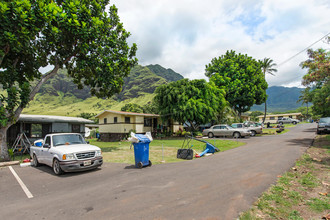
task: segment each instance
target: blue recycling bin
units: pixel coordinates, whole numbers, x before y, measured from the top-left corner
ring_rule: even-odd
[[[141,168],[147,166],[151,166],[152,164],[150,160],[149,159],[149,146],[150,140],[145,135],[139,134],[135,134],[135,137],[139,139],[139,142],[137,143],[133,143],[134,149],[135,162],[135,166],[138,168]]]

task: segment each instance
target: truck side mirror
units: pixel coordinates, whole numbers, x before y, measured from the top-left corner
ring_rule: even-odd
[[[50,145],[47,143],[42,146],[45,148],[50,148]]]

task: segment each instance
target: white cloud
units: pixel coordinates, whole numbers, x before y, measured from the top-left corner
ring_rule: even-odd
[[[170,68],[186,77],[191,79],[206,78],[204,74],[206,64],[210,63],[211,59],[222,55],[228,50],[234,50],[238,53],[247,54],[256,59],[262,59],[266,57],[273,59],[275,63],[280,64],[310,45],[330,31],[330,6],[328,2],[323,0],[296,0],[292,1],[278,0],[259,1],[255,0],[236,0],[232,1],[218,0],[191,1],[185,0],[178,1],[170,0],[161,0],[157,1],[145,0],[136,1],[132,0],[116,0],[111,2],[119,8],[119,15],[126,29],[131,33],[130,41],[138,44],[138,57],[140,65],[159,64],[166,68]],[[301,62],[307,59],[306,51],[287,62],[279,66],[276,76],[267,76],[267,80],[270,86],[275,85],[299,85],[302,77],[306,71],[298,67]],[[319,42],[312,48],[329,48],[329,45]]]

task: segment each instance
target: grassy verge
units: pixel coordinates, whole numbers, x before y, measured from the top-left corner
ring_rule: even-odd
[[[277,184],[273,186],[261,196],[251,209],[241,214],[239,219],[243,220],[260,219],[320,219],[330,213],[330,196],[329,194],[330,178],[329,172],[330,168],[330,135],[325,136],[318,136],[315,141],[313,147],[309,148],[307,152],[296,163],[295,167],[278,179]]]
[[[117,142],[100,142],[95,139],[91,139],[89,143],[97,146],[101,148],[103,156],[105,162],[124,163],[133,164],[135,163],[134,154],[134,149],[130,142],[125,141]],[[183,161],[182,159],[176,159],[177,149],[181,148],[183,143],[184,139],[173,139],[167,140],[163,140],[155,140],[150,143],[149,148],[149,158],[153,164],[158,164],[164,162],[169,163]],[[244,145],[244,143],[230,140],[222,140],[210,139],[209,142],[214,145],[222,151],[228,150],[234,148]],[[193,145],[192,149],[194,149],[198,153],[202,152],[205,147],[205,144],[194,140],[190,142],[190,146]]]

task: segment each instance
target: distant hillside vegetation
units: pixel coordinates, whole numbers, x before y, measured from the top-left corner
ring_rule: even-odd
[[[151,71],[157,75],[162,77],[166,79],[169,82],[176,81],[180,80],[184,78],[183,76],[177,73],[171,69],[166,69],[158,64],[154,64],[156,65],[147,65],[147,66]]]
[[[42,87],[40,91],[35,98],[24,111],[24,113],[31,114],[59,115],[76,116],[82,113],[99,113],[106,109],[120,110],[124,105],[129,103],[141,105],[142,106],[152,101],[155,89],[159,86],[177,80],[184,79],[181,75],[170,69],[166,69],[158,64],[145,66],[138,65],[133,68],[128,76],[124,80],[124,85],[122,91],[118,94],[109,99],[100,99],[91,96],[88,86],[81,90],[77,89],[71,78],[67,76],[66,70],[60,70],[58,74],[46,82]],[[268,99],[267,104],[268,112],[284,112],[290,110],[294,110],[301,106],[301,103],[297,103],[300,93],[303,89],[294,87],[290,88],[278,86],[274,86],[267,89]],[[264,111],[264,104],[252,106],[251,111]]]
[[[115,96],[113,97],[119,101],[131,98],[136,98],[147,93],[150,94],[154,93],[155,89],[159,86],[167,83],[167,79],[165,77],[168,77],[168,73],[166,72],[163,77],[161,72],[155,73],[150,70],[150,68],[138,65],[133,68],[132,69],[129,75],[129,76],[124,79],[124,84],[122,92]],[[165,70],[167,69],[162,68]],[[176,74],[178,73],[173,72]]]
[[[158,86],[184,78],[179,74],[170,69],[166,69],[158,65],[151,65],[147,66],[136,65],[131,71],[129,75],[125,78],[123,88],[121,92],[110,99],[98,99],[90,95],[90,90],[87,86],[80,91],[68,75],[65,69],[59,71],[57,75],[50,79],[44,84],[35,98],[24,111],[24,113],[31,114],[60,115],[76,116],[83,112],[94,113],[98,113],[106,109],[120,110],[122,106],[129,103],[143,105],[148,103],[153,99],[155,90]]]
[[[297,103],[298,99],[301,94],[300,92],[304,89],[303,88],[291,87],[291,88],[279,86],[273,86],[268,88],[266,92],[268,96],[267,103],[267,112],[284,112],[290,110],[294,110],[302,106],[301,103]],[[254,105],[251,109],[251,111],[264,111],[264,104],[260,105]]]

